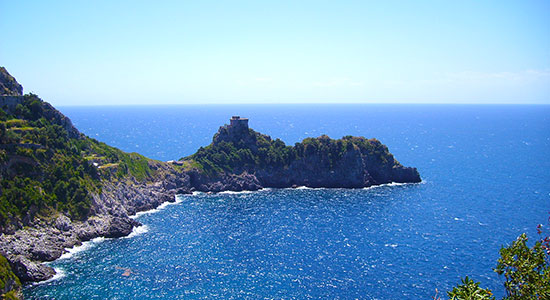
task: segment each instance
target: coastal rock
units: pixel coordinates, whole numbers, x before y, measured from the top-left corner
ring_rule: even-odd
[[[118,238],[130,234],[135,226],[137,226],[142,224],[130,218],[126,218],[114,217],[111,222],[107,232],[103,235],[107,238]]]
[[[19,255],[9,261],[11,265],[14,272],[19,278],[21,281],[26,282],[32,281],[34,282],[43,281],[51,278],[55,273],[54,269],[50,267],[43,264],[34,262],[30,260],[23,256]]]
[[[225,173],[215,177],[206,175],[196,171],[190,171],[191,180],[191,184],[195,190],[206,192],[217,192],[229,190],[232,191],[241,191],[248,190],[252,191],[261,189],[263,186],[255,175],[244,172],[240,174],[235,174]]]
[[[59,245],[58,241],[53,242],[51,241],[46,244],[36,244],[32,246],[29,250],[30,255],[32,260],[41,261],[52,261],[58,258],[63,254],[63,250],[55,246]]]
[[[73,228],[71,220],[66,216],[64,215],[60,215],[60,216],[56,218],[55,224],[55,228],[56,228],[62,231],[68,231],[72,229]]]

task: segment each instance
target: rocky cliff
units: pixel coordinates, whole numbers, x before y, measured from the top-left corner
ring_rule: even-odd
[[[0,96],[21,96],[23,92],[23,90],[22,86],[18,83],[14,77],[10,75],[4,67],[0,67]]]
[[[236,122],[232,119],[232,124],[221,127],[214,137],[211,145],[201,149],[195,154],[182,160],[190,165],[202,171],[191,175],[191,180],[195,188],[205,191],[231,189],[235,190],[256,189],[263,187],[290,187],[297,186],[339,188],[358,188],[394,182],[407,183],[421,182],[421,177],[416,169],[402,166],[382,143],[375,139],[347,136],[337,140],[324,136],[316,138],[309,138],[292,146],[287,146],[281,141],[259,133],[249,128],[247,122]]]

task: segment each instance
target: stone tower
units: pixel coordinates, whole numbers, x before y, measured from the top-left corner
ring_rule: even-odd
[[[244,129],[248,130],[248,119],[246,118],[242,118],[239,116],[232,116],[231,120],[230,118],[230,123],[229,127],[233,129]]]

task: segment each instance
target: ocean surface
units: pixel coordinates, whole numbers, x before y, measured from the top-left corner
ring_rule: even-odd
[[[431,299],[437,289],[442,292],[449,290],[467,275],[494,291],[497,297],[503,296],[503,279],[493,272],[500,247],[510,243],[523,232],[535,239],[537,223],[547,223],[550,208],[550,106],[488,105],[235,105],[227,106],[73,107],[60,108],[84,134],[129,152],[137,152],[159,160],[179,159],[210,143],[213,134],[234,114],[249,118],[253,129],[292,144],[304,138],[326,134],[334,138],[350,135],[374,137],[383,142],[403,165],[417,167],[423,179],[421,184],[389,185],[365,189],[267,189],[256,192],[180,195],[175,203],[135,217],[145,226],[137,228],[130,237],[118,239],[96,239],[68,253],[50,265],[60,272],[54,280],[24,288],[25,299]]]

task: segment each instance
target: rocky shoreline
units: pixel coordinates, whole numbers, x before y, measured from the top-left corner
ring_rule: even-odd
[[[142,225],[132,218],[137,212],[151,210],[166,202],[174,202],[176,194],[183,194],[190,193],[189,187],[189,177],[175,172],[167,163],[152,162],[152,166],[158,169],[163,168],[162,173],[169,174],[150,182],[142,182],[131,180],[115,183],[104,181],[101,195],[94,195],[93,208],[93,215],[84,221],[74,221],[62,214],[36,219],[31,226],[0,235],[0,249],[11,265],[14,273],[19,277],[22,282],[37,282],[49,279],[55,275],[55,270],[42,263],[55,260],[65,253],[67,248],[71,248],[98,237],[115,238],[129,235],[135,227]],[[174,173],[181,176],[176,177]]]
[[[196,173],[182,173],[179,178],[170,174],[162,180],[150,183],[126,182],[117,184],[106,183],[102,194],[96,197],[95,208],[97,214],[89,218],[84,222],[72,221],[66,216],[61,214],[51,218],[37,220],[34,227],[17,230],[12,234],[1,234],[0,239],[0,249],[4,249],[4,254],[12,266],[14,272],[22,282],[38,282],[50,279],[55,275],[55,270],[42,262],[53,261],[61,257],[69,249],[98,237],[111,238],[120,238],[128,235],[138,226],[143,225],[132,218],[136,213],[154,209],[167,202],[176,202],[176,194],[189,194],[194,191],[211,192],[234,191],[254,191],[264,188],[252,174],[226,175],[211,181],[203,182],[196,178],[193,185],[191,179]],[[287,188],[296,188],[296,186],[283,186]]]

